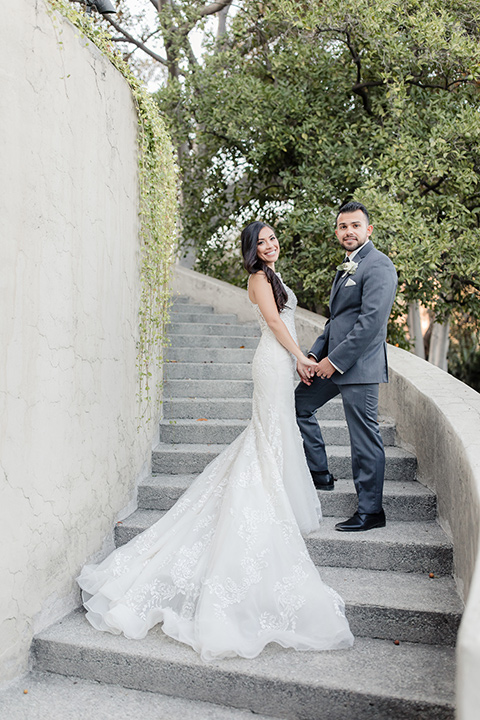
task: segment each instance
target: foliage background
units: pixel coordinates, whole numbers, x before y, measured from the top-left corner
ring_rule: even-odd
[[[340,203],[355,197],[372,210],[375,244],[392,258],[399,272],[400,288],[390,330],[390,341],[406,345],[404,322],[408,302],[420,301],[440,323],[449,318],[457,322],[466,315],[476,329],[480,313],[480,131],[479,116],[480,41],[478,5],[462,0],[376,0],[323,0],[309,3],[273,0],[243,3],[221,41],[212,37],[206,49],[203,66],[190,66],[179,83],[171,82],[157,94],[159,105],[170,117],[172,132],[182,152],[184,243],[196,246],[198,270],[241,284],[245,281],[237,249],[240,226],[259,216],[276,226],[282,245],[281,272],[306,307],[325,313],[332,275],[341,256],[333,235],[335,213]]]
[[[407,312],[420,304],[428,311],[430,326],[424,338],[430,360],[444,366],[450,328],[450,366],[453,372],[477,355],[480,312],[480,261],[479,257],[480,169],[480,3],[463,0],[266,0],[115,0],[118,13],[101,22],[115,27],[112,37],[137,72],[151,78],[153,65],[164,84],[156,96],[174,138],[182,177],[182,252],[192,247],[197,269],[241,285],[245,283],[238,243],[241,226],[259,217],[275,226],[283,248],[279,268],[304,307],[326,314],[330,283],[341,254],[333,232],[338,205],[353,198],[364,202],[372,213],[375,244],[393,259],[399,274],[399,291],[389,329],[389,340],[405,347],[418,331]],[[194,33],[206,33],[202,57],[194,49]],[[154,22],[147,24],[145,10],[154,8]],[[217,32],[210,31],[212,17],[218,19]]]

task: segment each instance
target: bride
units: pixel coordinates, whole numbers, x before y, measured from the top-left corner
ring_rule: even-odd
[[[135,639],[144,638],[150,628],[161,622],[165,634],[192,647],[205,660],[235,656],[255,658],[269,642],[301,650],[321,650],[351,647],[353,640],[340,596],[324,583],[309,556],[302,535],[318,529],[322,511],[307,465],[294,411],[295,359],[300,376],[311,376],[314,364],[302,353],[296,341],[294,321],[296,298],[274,270],[280,246],[271,227],[256,221],[245,228],[241,235],[244,264],[250,275],[248,293],[263,332],[252,365],[254,385],[252,419],[241,435],[205,468],[171,510],[147,530],[116,550],[98,565],[85,566],[78,579],[88,620],[95,628]]]

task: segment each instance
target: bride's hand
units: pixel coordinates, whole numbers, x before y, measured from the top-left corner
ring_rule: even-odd
[[[301,358],[297,359],[297,371],[301,379],[305,384],[310,385],[312,382],[318,364],[314,361],[304,356]]]

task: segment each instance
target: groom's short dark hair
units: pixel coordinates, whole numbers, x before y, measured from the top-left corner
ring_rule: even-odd
[[[340,214],[345,213],[351,213],[356,211],[361,210],[365,216],[367,221],[367,225],[370,224],[368,212],[364,205],[355,201],[351,201],[341,206],[338,212],[336,218],[336,222]]]

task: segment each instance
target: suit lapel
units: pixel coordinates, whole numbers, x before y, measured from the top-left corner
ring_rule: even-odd
[[[332,285],[329,303],[331,308],[333,299],[341,285],[342,271],[337,271],[337,272],[336,276]]]
[[[333,283],[331,291],[329,304],[331,309],[332,303],[338,291],[343,285],[349,277],[348,275],[342,278],[342,271],[338,271]],[[374,247],[372,241],[369,241],[366,246],[362,247],[353,260],[360,266],[362,260]]]

